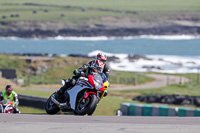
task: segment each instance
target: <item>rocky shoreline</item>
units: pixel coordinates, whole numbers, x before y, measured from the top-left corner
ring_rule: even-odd
[[[116,37],[132,36],[149,35],[200,35],[200,26],[192,26],[178,25],[174,24],[176,25],[159,26],[149,27],[122,27],[105,27],[87,28],[89,27],[83,28],[67,28],[51,29],[44,29],[35,27],[23,28],[15,27],[17,28],[10,28],[4,29],[6,28],[0,28],[0,37],[10,37],[31,38],[43,38],[61,36],[66,37],[70,36],[83,37],[92,37],[99,36]]]

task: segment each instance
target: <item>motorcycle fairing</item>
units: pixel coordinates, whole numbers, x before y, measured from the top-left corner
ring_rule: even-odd
[[[5,113],[10,113],[13,109],[12,105],[10,104],[6,106],[5,109]]]
[[[103,91],[104,89],[103,81],[101,76],[99,75],[101,74],[97,74],[93,75],[89,75],[88,77],[89,81],[90,82],[92,86],[96,88],[96,90]]]
[[[11,100],[10,102],[8,99],[4,105],[3,102],[1,102],[0,107],[0,113],[12,113],[13,112],[13,108]]]
[[[88,89],[89,88],[93,89],[93,87],[88,83],[87,83],[83,80],[78,80],[80,81],[76,81],[78,82],[72,89],[68,90],[67,91],[68,95],[69,93],[70,98],[68,99],[70,99],[69,104],[70,102],[71,109],[75,110],[76,106],[76,102],[78,93],[83,90],[87,88]]]

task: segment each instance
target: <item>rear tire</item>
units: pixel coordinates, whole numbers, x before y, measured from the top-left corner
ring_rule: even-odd
[[[46,110],[47,114],[51,114],[51,115],[55,114],[60,110],[57,106],[56,104],[51,101],[51,97],[53,94],[48,98],[48,99],[45,105],[45,112]]]
[[[76,115],[87,115],[85,114],[91,115],[93,114],[95,110],[98,103],[98,100],[96,95],[92,94],[90,94],[87,99],[80,99],[80,100],[77,104],[75,112]],[[84,100],[87,102],[83,103],[83,101]]]

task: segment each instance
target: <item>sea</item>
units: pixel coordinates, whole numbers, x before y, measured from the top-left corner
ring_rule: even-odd
[[[52,38],[47,38],[43,39],[35,38],[29,39],[12,37],[0,38],[0,54],[22,54],[27,53],[44,54],[50,56],[56,55],[61,56],[67,56],[71,54],[77,54],[81,55],[94,56],[100,52],[105,54],[109,58],[114,56],[118,58],[113,61],[108,61],[109,65],[112,70],[126,71],[141,72],[148,72],[148,71],[164,73],[199,73],[200,69],[200,36],[186,35],[165,35],[161,36],[149,35],[141,35],[143,36],[113,37],[107,37],[103,36],[97,37],[65,37],[59,36]],[[138,55],[147,58],[140,58],[135,60],[131,60],[127,57]]]

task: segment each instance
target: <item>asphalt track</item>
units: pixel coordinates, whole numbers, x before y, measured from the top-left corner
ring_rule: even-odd
[[[92,133],[90,132],[97,133],[154,133],[200,133],[200,119],[197,117],[151,117],[129,116],[79,116],[57,115],[43,115],[33,114],[35,115],[27,114],[0,114],[0,132],[4,133],[8,132],[19,133]]]

